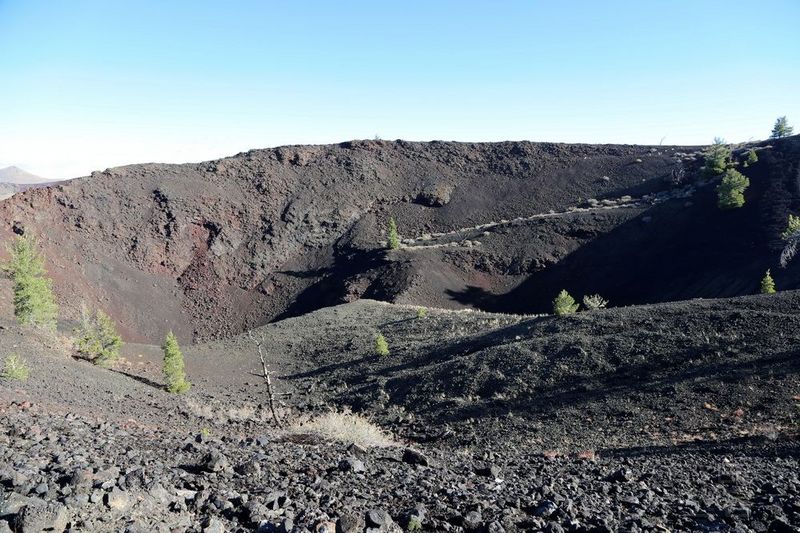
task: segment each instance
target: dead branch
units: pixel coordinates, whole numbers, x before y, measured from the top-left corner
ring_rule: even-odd
[[[250,329],[248,332],[248,336],[256,345],[259,357],[262,367],[262,376],[267,386],[268,398],[268,404],[272,416],[275,423],[279,428],[282,427],[282,423],[277,415],[275,407],[276,400],[274,390],[273,392],[271,377],[273,372],[269,369],[263,350],[263,337],[256,337]]]

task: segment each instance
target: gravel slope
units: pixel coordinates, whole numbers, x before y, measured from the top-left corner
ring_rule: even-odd
[[[314,413],[351,406],[394,434],[396,446],[361,450],[295,429],[275,428],[265,410],[266,396],[252,342],[245,336],[186,348],[187,370],[194,388],[183,398],[161,391],[156,347],[131,344],[117,369],[104,370],[70,358],[63,343],[23,332],[11,323],[0,329],[0,346],[23,353],[33,368],[28,382],[0,381],[0,519],[27,531],[45,527],[100,531],[325,531],[397,530],[416,516],[425,530],[478,531],[795,531],[800,525],[797,413],[800,389],[797,352],[800,294],[791,291],[770,296],[684,302],[613,309],[561,318],[512,316],[430,309],[424,318],[416,318],[416,308],[361,300],[259,328],[281,392],[289,392],[280,415],[298,423]],[[375,332],[384,333],[392,351],[386,359],[372,355]]]

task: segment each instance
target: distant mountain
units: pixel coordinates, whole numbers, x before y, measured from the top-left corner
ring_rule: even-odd
[[[52,181],[28,172],[15,166],[11,166],[0,169],[0,183],[18,184],[31,184]]]

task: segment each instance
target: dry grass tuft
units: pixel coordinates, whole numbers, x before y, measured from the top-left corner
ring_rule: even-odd
[[[297,422],[290,427],[290,431],[296,434],[312,433],[329,440],[355,444],[365,447],[388,447],[396,444],[390,436],[376,425],[360,415],[346,411],[341,413],[336,412],[327,413],[303,422]]]

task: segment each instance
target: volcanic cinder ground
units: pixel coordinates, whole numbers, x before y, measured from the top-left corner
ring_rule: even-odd
[[[738,162],[751,147],[760,161],[738,169],[751,179],[744,208],[724,211],[716,207],[716,182],[701,173],[703,147],[364,141],[258,150],[200,164],[127,166],[18,194],[0,203],[2,238],[31,234],[40,239],[62,311],[60,336],[20,328],[12,319],[8,281],[0,287],[0,356],[20,353],[32,367],[28,381],[0,380],[0,531],[169,531],[800,531],[800,348],[800,266],[778,264],[787,216],[800,211],[800,137],[733,146]],[[121,362],[107,370],[74,358],[68,337],[82,303],[108,311],[128,342]],[[383,429],[385,440],[351,445],[315,431],[314,420],[328,412],[354,413]],[[183,342],[191,391],[181,397],[164,392],[158,344],[171,328]],[[550,315],[552,298],[563,288],[578,298],[597,292],[610,301],[609,308],[560,317]],[[280,405],[274,421],[253,337],[262,339]],[[399,250],[385,250],[388,218],[396,219],[403,243]],[[757,295],[765,271],[770,268],[780,292]],[[376,335],[385,335],[391,354],[375,355]]]

